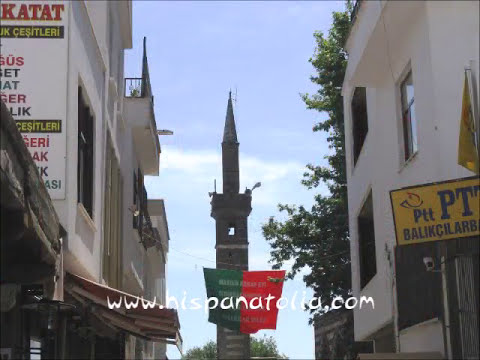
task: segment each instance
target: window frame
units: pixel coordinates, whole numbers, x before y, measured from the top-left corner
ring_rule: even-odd
[[[134,169],[133,174],[133,208],[132,217],[133,221],[132,226],[136,230],[138,226],[137,218],[139,213],[138,198],[138,190],[137,177],[138,175]]]
[[[368,125],[368,111],[367,88],[365,87],[355,87],[352,93],[350,104],[351,131],[352,141],[352,149],[353,167],[355,167],[362,152],[368,133],[369,128]],[[356,98],[357,91],[363,91],[365,108],[364,114],[365,118],[359,118],[358,113],[353,107],[359,105],[353,103],[358,101],[356,101],[357,97]]]
[[[404,155],[403,160],[406,164],[418,151],[418,123],[415,108],[415,89],[413,79],[413,73],[411,68],[409,67],[399,83],[400,105],[400,110],[401,124],[403,139],[403,147]],[[407,88],[409,80],[413,90],[412,98],[409,101],[408,96]],[[412,114],[414,119],[412,122]]]
[[[95,150],[94,117],[93,113],[87,103],[84,89],[78,85],[77,123],[77,203],[81,204],[91,219],[93,219],[94,195],[94,154]]]
[[[134,169],[133,195],[135,211],[133,215],[133,228],[137,230],[139,235],[141,236],[143,228],[145,211],[147,207],[147,199],[146,192],[144,184],[144,176],[139,166],[136,171],[136,173]]]
[[[361,290],[365,288],[375,276],[378,271],[377,265],[376,248],[375,225],[374,213],[373,192],[371,188],[370,188],[360,208],[359,209],[356,217],[357,231],[358,257],[359,261],[360,287]],[[368,202],[371,201],[371,235],[373,235],[373,242],[371,239],[366,242],[364,228],[361,222],[369,219],[365,219],[364,209],[367,210]],[[373,249],[369,248],[373,246]]]
[[[110,132],[108,132],[106,145],[104,199],[104,213],[103,260],[103,279],[110,287],[120,287],[122,282],[123,254],[123,177],[121,172],[120,165],[114,150],[111,139]]]

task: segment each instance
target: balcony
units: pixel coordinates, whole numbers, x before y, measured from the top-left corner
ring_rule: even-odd
[[[158,175],[159,171],[159,157],[161,150],[158,138],[154,110],[154,98],[152,94],[146,51],[146,38],[144,38],[142,68],[142,78],[125,78],[124,111],[127,125],[131,130],[137,156],[145,175]]]
[[[158,230],[153,227],[151,219],[149,214],[148,207],[147,193],[145,188],[143,185],[143,192],[141,200],[139,206],[139,213],[135,225],[139,235],[141,243],[146,250],[154,246],[160,246],[161,242],[160,236]]]
[[[392,81],[392,68],[396,66],[398,61],[404,61],[405,55],[403,44],[409,37],[413,38],[411,32],[415,24],[427,24],[425,7],[426,2],[418,1],[370,1],[356,0],[351,16],[351,29],[345,47],[349,56],[345,79],[350,87],[384,87]],[[428,30],[421,29],[423,34]],[[404,24],[410,24],[407,28]]]
[[[150,215],[152,219],[152,224],[156,233],[157,231],[160,242],[157,246],[158,250],[163,252],[164,256],[165,257],[169,249],[169,242],[170,238],[167,218],[166,215],[164,200],[162,199],[148,199],[148,207]]]

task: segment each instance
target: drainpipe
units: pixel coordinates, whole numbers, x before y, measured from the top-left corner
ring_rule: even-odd
[[[396,260],[395,249],[396,245],[394,245],[393,250],[393,259],[391,267],[392,271],[392,306],[394,322],[395,347],[396,354],[401,352],[401,347],[399,330],[398,323],[398,303],[397,298],[396,275]]]

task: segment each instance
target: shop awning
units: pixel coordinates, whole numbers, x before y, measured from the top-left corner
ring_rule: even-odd
[[[180,326],[177,311],[174,309],[161,308],[161,305],[95,282],[73,274],[67,274],[67,279],[66,290],[78,301],[85,304],[89,303],[93,303],[98,306],[94,313],[103,321],[109,325],[132,334],[153,342],[160,342],[176,345],[181,353],[183,341],[180,334]],[[118,306],[111,306],[115,303]]]
[[[61,226],[48,191],[33,159],[18,128],[16,123],[5,103],[0,99],[0,129],[1,139],[0,160],[0,204],[3,210],[1,219],[5,221],[5,233],[2,227],[2,249],[5,253],[18,255],[14,260],[10,255],[2,259],[2,282],[9,283],[32,283],[53,278],[57,273],[57,267],[61,250]],[[30,265],[27,270],[24,262]]]
[[[408,359],[428,359],[437,360],[444,359],[443,355],[438,352],[404,352],[402,353],[376,353],[362,354],[358,354],[357,359],[360,360],[374,360],[403,359],[401,360]]]

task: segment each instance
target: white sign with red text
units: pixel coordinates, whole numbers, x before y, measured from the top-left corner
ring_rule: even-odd
[[[68,33],[69,1],[47,1],[1,0],[0,9],[0,95],[12,114],[52,199],[65,199],[65,194],[67,85],[68,56]]]

